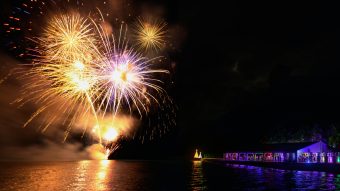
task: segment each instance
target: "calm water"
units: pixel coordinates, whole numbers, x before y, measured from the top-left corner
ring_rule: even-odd
[[[143,161],[81,161],[77,162],[30,162],[16,163],[4,162],[0,163],[0,190],[45,190],[75,190],[79,191],[84,190],[131,190],[135,191],[140,190],[269,190],[329,190],[340,189],[340,175],[321,172],[293,171],[256,167],[241,165],[219,165],[203,162]]]

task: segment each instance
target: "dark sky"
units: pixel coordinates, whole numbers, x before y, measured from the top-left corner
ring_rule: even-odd
[[[185,3],[181,1],[176,4],[170,6],[171,17],[185,26],[187,30],[187,37],[179,54],[176,93],[179,105],[178,120],[180,135],[184,141],[184,145],[198,145],[209,150],[226,148],[233,145],[245,145],[259,142],[266,134],[270,134],[278,128],[287,128],[305,126],[311,126],[315,124],[337,124],[339,120],[339,79],[339,13],[335,5],[324,3],[253,3],[244,2],[234,3],[213,3],[208,1],[192,3]]]
[[[340,31],[339,12],[337,6],[324,2],[310,3],[312,2],[290,3],[286,2],[268,3],[193,1],[172,0],[167,2],[142,1],[134,5],[147,3],[160,5],[164,8],[165,18],[170,25],[179,25],[185,38],[180,43],[179,48],[169,53],[170,60],[176,62],[176,70],[174,75],[175,87],[169,92],[174,98],[178,106],[177,119],[177,126],[162,138],[144,144],[134,143],[125,143],[124,155],[133,156],[153,153],[159,155],[182,155],[197,147],[202,148],[206,151],[221,151],[228,147],[258,143],[279,128],[298,128],[302,126],[312,126],[316,124],[339,124],[340,109],[339,40]]]

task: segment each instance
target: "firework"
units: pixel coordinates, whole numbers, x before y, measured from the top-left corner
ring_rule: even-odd
[[[94,58],[98,56],[95,45],[96,41],[89,23],[77,14],[69,14],[57,16],[52,18],[42,36],[34,40],[37,42],[37,48],[32,51],[37,54],[31,70],[24,75],[24,77],[33,78],[37,77],[37,79],[27,80],[31,82],[25,85],[23,96],[28,100],[34,100],[43,106],[35,112],[25,125],[25,126],[42,112],[52,106],[62,113],[66,115],[66,118],[71,118],[68,123],[68,127],[65,137],[66,138],[71,127],[76,122],[90,111],[97,117],[95,107],[92,101],[92,90],[96,88],[96,80],[91,63]],[[52,116],[46,124],[51,124],[55,118]],[[64,103],[55,104],[60,100],[64,100]]]
[[[139,48],[139,49],[146,50],[146,51],[151,49],[156,50],[158,50],[165,46],[166,28],[167,25],[164,21],[140,18],[137,21],[135,25],[135,29],[134,34],[135,32],[136,43]]]
[[[160,73],[169,73],[169,71],[160,69],[153,69],[153,65],[152,62],[159,58],[148,59],[133,49],[128,44],[125,40],[126,30],[122,24],[118,39],[106,35],[101,27],[97,26],[98,31],[100,35],[105,48],[102,59],[97,64],[99,69],[97,75],[99,79],[98,92],[100,92],[95,94],[101,99],[99,106],[105,113],[111,105],[111,110],[116,114],[122,105],[127,105],[131,113],[133,107],[136,108],[140,115],[144,112],[148,111],[148,105],[152,101],[158,103],[157,98],[151,93],[162,94],[166,92],[156,83],[162,83],[162,81],[155,78],[155,74]]]
[[[37,48],[36,52],[40,53],[35,60],[34,66],[28,74],[31,76],[43,76],[44,80],[37,80],[28,85],[27,91],[41,87],[38,91],[30,91],[36,95],[27,94],[42,103],[44,109],[40,109],[30,118],[29,122],[47,108],[54,104],[53,100],[58,96],[64,98],[67,102],[71,103],[71,107],[67,104],[61,104],[59,109],[66,113],[72,118],[70,123],[68,132],[73,124],[80,119],[87,113],[92,112],[96,119],[95,126],[95,132],[97,132],[100,142],[102,137],[107,141],[111,141],[115,140],[119,133],[113,128],[106,128],[102,134],[97,113],[101,113],[102,117],[106,116],[107,112],[112,112],[112,116],[115,116],[121,108],[128,107],[131,113],[135,108],[141,116],[143,112],[148,112],[148,106],[153,102],[158,103],[157,94],[165,94],[165,91],[158,84],[163,82],[154,77],[158,73],[170,73],[166,70],[158,69],[153,68],[153,61],[159,58],[148,59],[133,49],[128,44],[126,40],[126,28],[121,26],[119,36],[117,39],[107,34],[104,28],[97,24],[92,20],[93,25],[86,23],[85,25],[86,20],[76,15],[62,15],[52,19],[42,37],[36,41],[42,46]],[[94,38],[95,34],[98,34],[98,39]],[[90,27],[92,26],[96,29],[95,31]],[[77,108],[75,113],[74,108]]]
[[[40,44],[46,58],[45,59],[57,60],[62,61],[78,61],[82,60],[87,62],[92,60],[93,57],[96,52],[96,38],[94,37],[95,33],[94,33],[90,22],[89,22],[78,14],[64,14],[52,18],[48,25],[44,31],[43,35],[39,38]]]
[[[50,18],[45,27],[40,30],[38,37],[25,37],[34,43],[34,48],[28,48],[29,55],[32,60],[29,71],[26,67],[20,74],[20,79],[25,80],[22,96],[15,101],[23,105],[28,102],[33,102],[39,106],[23,126],[30,124],[35,118],[42,118],[40,130],[45,131],[51,124],[58,123],[65,127],[65,141],[73,126],[82,126],[84,135],[90,127],[92,135],[106,150],[106,156],[119,147],[114,143],[122,136],[127,134],[128,127],[126,127],[127,122],[123,120],[124,126],[115,120],[118,114],[129,111],[131,116],[138,113],[140,117],[149,112],[154,106],[163,104],[163,99],[168,95],[162,87],[163,82],[159,78],[164,74],[169,74],[168,70],[160,69],[158,62],[163,56],[156,56],[152,58],[147,57],[149,50],[159,50],[164,47],[166,35],[166,22],[139,18],[133,36],[127,36],[127,24],[122,24],[119,30],[107,23],[99,10],[100,18],[92,18],[99,14],[83,17],[77,13],[58,14]],[[46,16],[45,12],[38,14]],[[106,122],[108,117],[110,121]]]
[[[107,143],[115,141],[121,136],[128,136],[133,128],[134,127],[136,126],[137,122],[134,118],[128,115],[117,115],[113,117],[112,116],[108,114],[105,118],[101,118],[100,117],[99,124],[94,126],[92,130],[92,132],[94,136],[98,136],[98,132],[97,131],[100,125],[101,129],[101,135],[100,135]]]

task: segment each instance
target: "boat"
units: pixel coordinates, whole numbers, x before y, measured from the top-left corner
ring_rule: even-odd
[[[202,159],[202,155],[200,151],[198,155],[198,150],[197,148],[193,158],[193,161],[201,161]]]

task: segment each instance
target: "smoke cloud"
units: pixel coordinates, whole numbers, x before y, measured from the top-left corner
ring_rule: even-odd
[[[11,160],[48,161],[66,161],[92,159],[104,159],[106,156],[106,150],[102,145],[96,144],[89,146],[86,142],[96,142],[80,139],[84,131],[85,127],[93,125],[92,123],[86,124],[81,121],[72,127],[70,134],[75,135],[69,137],[64,143],[65,131],[65,125],[62,119],[67,116],[64,114],[58,113],[52,108],[44,112],[42,116],[35,118],[25,129],[23,126],[30,117],[39,107],[39,103],[33,103],[29,102],[19,109],[17,104],[13,104],[13,101],[18,98],[21,89],[24,82],[16,78],[16,76],[11,76],[11,72],[15,66],[21,65],[17,61],[5,55],[0,54],[0,62],[4,64],[0,69],[0,106],[1,110],[0,115],[0,160]],[[118,128],[122,135],[127,135],[136,123],[133,119],[126,116],[117,116],[114,121],[116,128]],[[46,131],[41,132],[41,128],[45,115],[55,115],[58,114],[58,120],[56,120],[48,127]],[[85,133],[92,133],[88,129]]]

